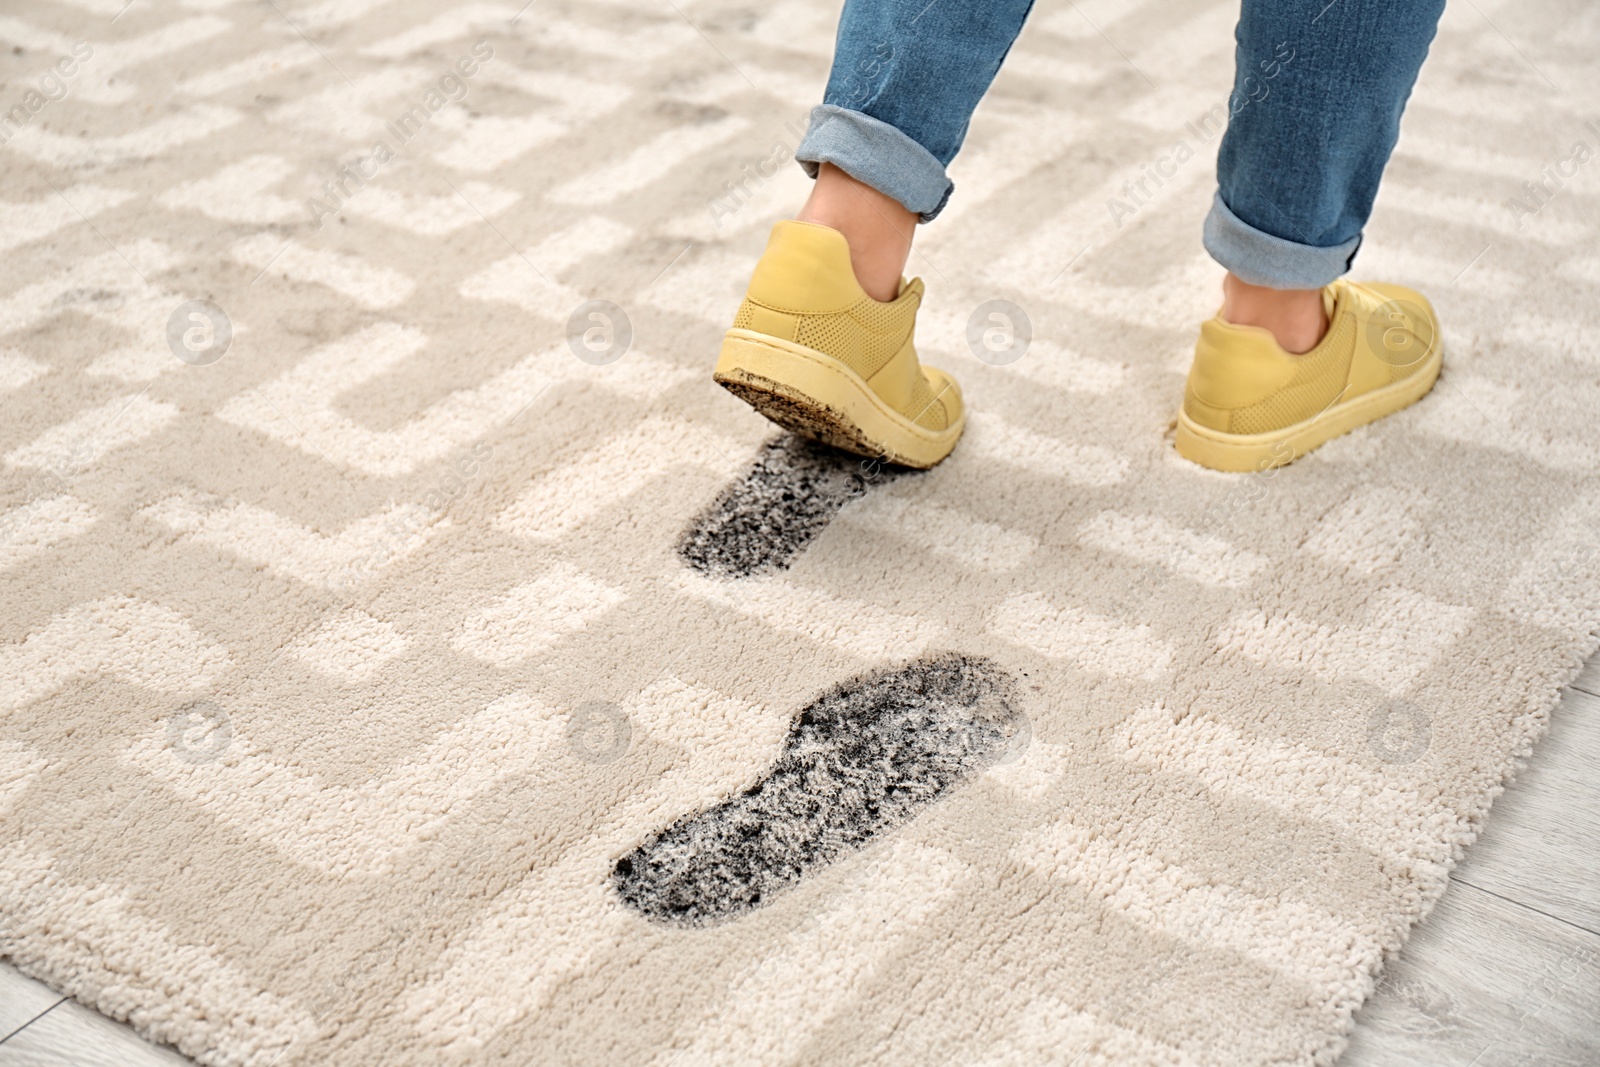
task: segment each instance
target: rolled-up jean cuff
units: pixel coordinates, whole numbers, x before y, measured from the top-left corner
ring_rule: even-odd
[[[826,104],[813,107],[808,131],[795,152],[795,158],[813,179],[823,162],[832,163],[856,179],[901,203],[928,223],[944,208],[953,186],[942,163],[925,148],[896,127],[858,111]]]
[[[1347,272],[1361,241],[1360,235],[1339,245],[1321,247],[1290,241],[1259,230],[1237,217],[1224,202],[1218,190],[1203,228],[1203,244],[1215,261],[1249,284],[1279,289],[1321,289]]]

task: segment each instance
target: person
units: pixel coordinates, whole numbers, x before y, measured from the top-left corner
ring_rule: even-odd
[[[1429,392],[1443,358],[1435,312],[1426,298],[1406,287],[1346,280],[1398,131],[1400,116],[1435,33],[1444,0],[1244,0],[1237,27],[1234,89],[1217,163],[1218,187],[1202,231],[1204,247],[1226,271],[1221,309],[1201,327],[1177,422],[1175,447],[1185,458],[1219,471],[1261,470],[1291,461],[1337,435],[1405,407]],[[903,278],[916,224],[933,222],[953,193],[947,168],[1032,6],[1031,0],[845,0],[826,92],[795,155],[815,183],[797,218],[776,223],[717,359],[714,379],[778,425],[851,452],[917,468],[931,467],[951,453],[966,423],[962,392],[950,374],[919,363],[912,335],[924,283]]]

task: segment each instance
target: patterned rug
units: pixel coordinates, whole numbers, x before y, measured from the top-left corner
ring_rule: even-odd
[[[709,380],[710,363],[768,229],[807,189],[790,156],[826,77],[837,3],[640,0],[426,3],[416,0],[47,0],[2,15],[5,190],[0,212],[0,955],[73,996],[210,1065],[1331,1064],[1379,969],[1425,913],[1596,639],[1600,230],[1600,13],[1574,0],[1451,6],[1414,100],[1356,272],[1424,288],[1444,317],[1447,371],[1422,404],[1276,473],[1224,477],[1179,461],[1168,438],[1196,323],[1215,308],[1220,274],[1198,243],[1231,76],[1231,4],[1179,2],[1040,4],[955,165],[956,197],[913,256],[930,294],[918,336],[928,360],[959,375],[976,415],[953,459],[924,474],[881,469],[780,436]]]

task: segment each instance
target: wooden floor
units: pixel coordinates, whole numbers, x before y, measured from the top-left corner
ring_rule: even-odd
[[[1600,662],[1598,655],[1565,695],[1530,767],[1496,804],[1488,828],[1453,876],[1451,889],[1389,968],[1375,995],[1358,1015],[1355,1034],[1340,1067],[1597,1067],[1600,1063]],[[167,1048],[147,1044],[125,1026],[86,1009],[0,962],[0,1067],[180,1067],[191,1062]]]

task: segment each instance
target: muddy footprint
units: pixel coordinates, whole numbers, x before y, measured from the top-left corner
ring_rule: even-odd
[[[690,568],[713,577],[740,578],[783,570],[816,538],[845,506],[877,486],[915,472],[861,458],[788,434],[765,443],[749,471],[725,490],[686,530],[679,544],[679,556]]]
[[[678,820],[617,861],[610,880],[625,902],[650,919],[679,926],[704,926],[731,919],[771,901],[811,873],[864,846],[878,835],[910,820],[940,798],[998,761],[1025,732],[1025,718],[1012,705],[1008,676],[985,659],[947,653],[845,682],[805,707],[792,724],[779,757],[761,781],[716,806]]]

